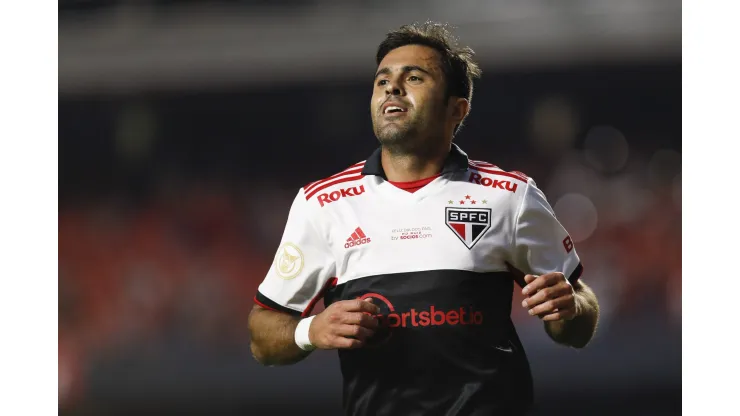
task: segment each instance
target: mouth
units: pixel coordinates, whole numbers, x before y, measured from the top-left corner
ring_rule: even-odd
[[[382,106],[381,110],[384,116],[389,115],[399,115],[404,114],[408,112],[407,108],[397,103],[387,103]]]

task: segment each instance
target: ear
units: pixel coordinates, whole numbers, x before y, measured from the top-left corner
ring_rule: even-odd
[[[461,123],[463,119],[467,116],[470,108],[469,101],[464,98],[453,96],[449,98],[448,105],[449,113],[450,117],[454,120],[454,124],[457,125]]]

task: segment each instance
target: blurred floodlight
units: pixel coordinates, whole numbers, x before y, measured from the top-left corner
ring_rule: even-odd
[[[536,103],[532,111],[530,122],[530,139],[534,148],[538,151],[544,153],[561,152],[569,148],[574,144],[579,126],[579,117],[577,111],[571,103],[566,99],[562,97],[548,97]]]
[[[629,146],[627,140],[621,132],[612,126],[595,126],[588,131],[584,143],[584,151],[587,162],[595,169],[603,173],[612,173],[617,172],[624,168],[627,162],[629,154]]]
[[[572,150],[565,153],[558,161],[557,165],[547,179],[547,186],[546,195],[553,200],[560,196],[570,193],[579,193],[593,199],[601,193],[602,185],[602,180],[596,172],[584,163],[583,156],[580,152]],[[539,186],[545,184],[538,181]]]
[[[558,200],[553,208],[561,224],[568,230],[573,241],[578,242],[588,239],[596,229],[598,221],[598,216],[596,208],[589,198],[580,194],[573,193],[565,195]]]
[[[655,194],[645,187],[641,175],[633,174],[623,175],[608,182],[607,193],[610,197],[611,201],[611,208],[614,222],[624,224],[639,220],[655,202]]]
[[[648,165],[648,177],[651,184],[656,187],[670,186],[676,175],[681,174],[681,154],[675,150],[663,149],[654,153]]]

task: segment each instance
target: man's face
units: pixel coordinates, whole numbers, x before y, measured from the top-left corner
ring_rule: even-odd
[[[371,104],[371,112],[374,132],[382,145],[400,150],[414,150],[425,144],[417,141],[428,137],[445,137],[446,116],[445,81],[438,52],[428,46],[408,45],[391,50],[381,62],[376,73]]]

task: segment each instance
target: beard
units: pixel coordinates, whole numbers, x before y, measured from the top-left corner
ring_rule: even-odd
[[[433,150],[436,146],[437,141],[444,141],[444,122],[446,106],[430,102],[427,106],[414,108],[404,116],[400,116],[394,119],[388,120],[381,114],[377,114],[372,118],[373,124],[373,130],[382,147],[397,155],[423,155]]]
[[[382,121],[378,120],[374,126],[374,131],[377,138],[382,146],[388,149],[393,153],[406,153],[414,150],[418,129],[414,120],[401,120],[397,122],[386,123],[379,125]]]
[[[406,155],[422,156],[434,151],[438,141],[444,141],[443,134],[439,133],[444,129],[442,121],[446,113],[443,108],[438,109],[434,108],[430,111],[414,111],[405,117],[401,117],[391,122],[386,121],[381,115],[373,119],[373,130],[382,147],[386,149],[391,153],[399,156]]]

